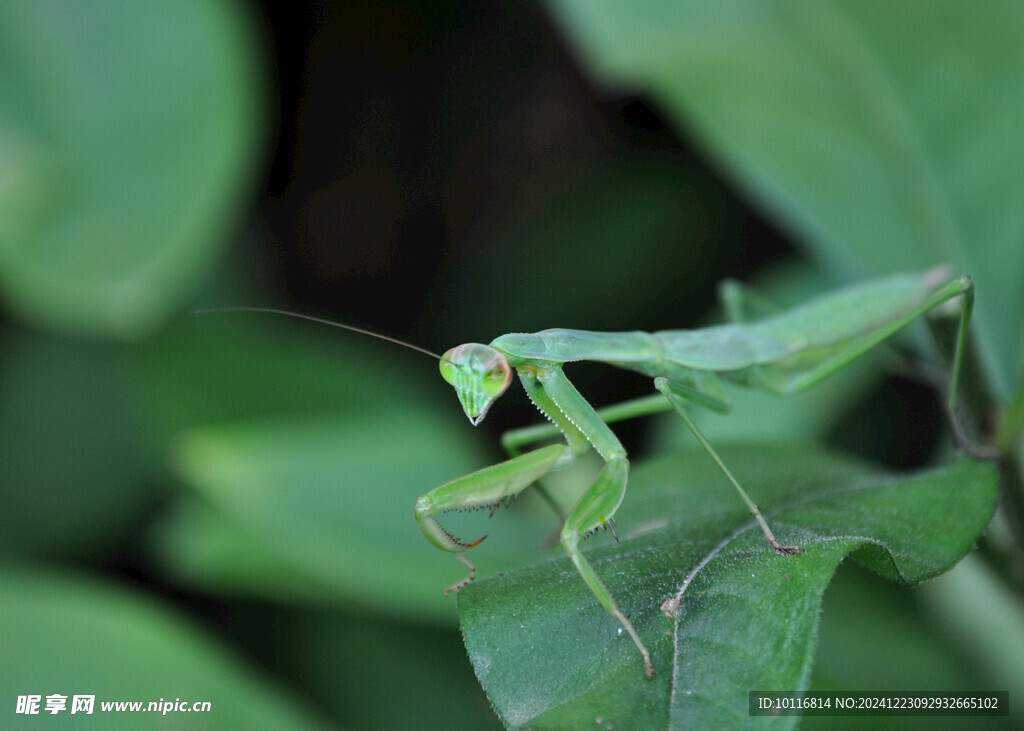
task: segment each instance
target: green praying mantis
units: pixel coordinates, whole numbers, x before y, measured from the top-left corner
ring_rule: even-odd
[[[454,388],[463,409],[473,426],[482,421],[497,398],[509,388],[514,371],[532,402],[552,424],[510,431],[501,440],[511,459],[439,485],[416,500],[415,517],[426,539],[435,546],[456,556],[468,569],[468,575],[445,592],[458,591],[473,580],[477,570],[464,554],[484,539],[464,542],[446,530],[434,516],[455,509],[497,508],[551,472],[563,468],[593,449],[605,461],[599,475],[566,515],[558,539],[579,574],[602,607],[621,624],[639,650],[647,678],[655,674],[650,654],[628,617],[581,550],[580,541],[600,529],[614,530],[614,516],[625,496],[629,467],[625,449],[609,427],[609,423],[673,409],[713,460],[749,510],[771,547],[783,557],[803,552],[803,547],[780,542],[759,510],[688,414],[690,403],[722,413],[730,409],[721,384],[725,380],[780,395],[793,394],[812,387],[950,299],[963,297],[947,402],[958,443],[967,444],[954,412],[974,294],[972,280],[964,275],[953,277],[946,266],[920,273],[892,275],[829,293],[796,307],[756,321],[741,321],[743,292],[737,288],[722,290],[730,323],[696,330],[605,332],[553,329],[531,334],[503,334],[487,345],[472,343],[460,345],[439,356],[416,346],[408,346],[438,358],[442,377]],[[596,361],[652,377],[656,394],[598,410],[591,406],[563,373],[564,364],[578,361]],[[291,313],[269,310],[337,326],[398,343],[374,332]],[[524,452],[522,447],[561,434],[565,441]]]
[[[604,609],[622,625],[641,653],[646,676],[654,677],[650,654],[628,618],[580,549],[580,540],[600,529],[614,529],[614,516],[625,495],[629,467],[626,452],[607,424],[618,420],[674,409],[739,495],[775,551],[785,556],[802,552],[801,546],[781,544],[760,512],[688,414],[689,403],[723,413],[729,409],[720,381],[724,379],[782,396],[810,388],[949,299],[964,296],[948,404],[953,410],[973,300],[973,284],[967,276],[951,277],[945,267],[918,274],[894,275],[841,290],[765,319],[692,330],[610,333],[555,329],[532,334],[504,334],[487,345],[472,343],[449,349],[440,360],[441,375],[455,389],[465,414],[474,425],[479,424],[497,398],[509,387],[514,370],[531,400],[553,425],[553,429],[513,430],[502,440],[512,459],[445,483],[417,499],[414,513],[426,538],[438,548],[453,553],[470,569],[467,577],[448,589],[457,591],[475,578],[475,568],[463,554],[484,539],[466,543],[447,532],[433,516],[455,508],[495,508],[544,476],[594,449],[606,463],[598,476],[570,511],[560,531],[560,542],[582,578]],[[563,364],[582,360],[597,361],[652,377],[658,394],[595,411],[564,374]],[[556,428],[566,441],[520,454],[521,447],[552,434]],[[739,313],[741,290],[734,289],[726,309]]]

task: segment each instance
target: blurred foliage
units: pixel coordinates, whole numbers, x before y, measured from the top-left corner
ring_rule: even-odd
[[[130,336],[148,332],[159,326],[218,258],[226,241],[224,233],[252,173],[254,144],[259,128],[259,99],[250,30],[229,4],[191,0],[173,5],[141,5],[130,0],[59,4],[16,1],[0,7],[0,98],[5,99],[0,117],[0,153],[5,162],[0,185],[0,278],[5,301],[26,319],[66,333]]]
[[[224,728],[223,717],[231,717],[235,723],[266,728],[315,728],[321,725],[312,713],[301,709],[264,678],[260,678],[197,627],[150,601],[100,583],[27,566],[0,571],[5,591],[0,596],[0,631],[4,638],[5,661],[0,673],[3,690],[11,695],[36,692],[66,694],[69,711],[73,694],[96,694],[96,707],[92,719],[63,714],[60,719],[69,725],[96,726],[103,716],[98,707],[100,701],[211,700],[212,712],[190,715],[188,728]],[[151,728],[155,722],[146,716],[122,713],[115,724],[120,728]]]
[[[1024,367],[1024,299],[1024,214],[1016,204],[1024,187],[1019,171],[1024,161],[1024,146],[1018,139],[1024,71],[1019,52],[1019,30],[1024,24],[1024,6],[992,3],[975,13],[956,1],[907,0],[880,7],[852,0],[810,6],[798,1],[732,0],[720,3],[618,3],[613,0],[552,0],[573,40],[606,83],[629,84],[649,91],[671,116],[688,125],[708,151],[760,205],[774,213],[839,280],[858,279],[869,273],[926,269],[944,261],[971,273],[979,288],[974,328],[988,378],[999,400],[1008,401]]]
[[[40,333],[7,329],[3,331],[3,346],[0,356],[3,388],[0,392],[0,441],[3,445],[3,470],[0,474],[0,543],[5,553],[27,556],[82,553],[105,543],[150,503],[163,488],[141,477],[148,472],[143,444],[138,433],[134,403],[124,386],[128,372],[123,345],[100,342],[75,342]]]
[[[946,428],[929,389],[885,378],[897,353],[881,351],[819,388],[785,402],[736,390],[733,415],[701,417],[715,445],[746,441],[730,450],[738,468],[765,476],[753,493],[798,523],[837,535],[844,519],[881,541],[894,565],[837,540],[836,555],[822,556],[800,640],[812,652],[818,601],[823,606],[814,672],[806,656],[788,669],[813,688],[1019,689],[1023,677],[1021,11],[1013,4],[7,2],[0,7],[0,646],[3,703],[22,694],[96,693],[99,700],[212,701],[212,712],[189,726],[485,728],[546,711],[550,727],[576,723],[543,699],[571,697],[587,712],[604,679],[630,698],[607,717],[628,728],[630,703],[664,712],[669,682],[687,682],[687,665],[671,663],[668,634],[652,644],[659,675],[643,686],[634,653],[550,543],[552,512],[533,495],[488,521],[482,515],[454,516],[458,535],[490,534],[477,553],[482,577],[458,602],[474,668],[455,627],[455,600],[441,592],[465,569],[423,540],[411,513],[415,497],[440,482],[501,459],[496,436],[537,416],[522,394],[508,395],[476,432],[466,424],[434,365],[420,354],[277,315],[187,313],[227,305],[277,306],[357,324],[439,351],[459,342],[551,327],[666,330],[701,325],[718,281],[742,277],[779,307],[874,273],[946,263],[975,276],[977,367],[969,378],[970,428],[1007,456],[1002,508],[981,544],[956,570],[913,591],[845,567],[823,591],[838,561],[899,569],[933,550],[942,553],[915,581],[953,564],[985,520],[986,466],[944,462]],[[633,486],[620,514],[621,535],[670,516],[679,531],[636,536],[663,542],[669,566],[623,563],[610,582],[635,580],[659,596],[633,611],[671,625],[656,609],[663,597],[650,587],[690,570],[695,537],[728,533],[742,508],[669,416],[617,425],[635,463]],[[789,467],[812,469],[827,496],[839,473],[888,474],[886,468],[929,467],[923,478],[897,474],[882,511],[841,510],[837,497],[819,524],[786,501]],[[570,373],[583,394],[601,404],[648,391],[645,380],[582,364]],[[899,342],[917,364],[942,363],[946,348],[918,351],[925,330]],[[529,613],[531,642],[490,648]],[[707,577],[743,597],[757,588],[725,573]],[[559,490],[580,490],[589,468],[560,475]],[[615,555],[606,539],[588,544],[596,556]]]

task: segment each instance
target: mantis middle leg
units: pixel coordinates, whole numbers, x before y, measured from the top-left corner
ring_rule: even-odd
[[[763,531],[770,545],[779,553],[783,555],[790,555],[803,552],[803,548],[795,545],[783,545],[778,541],[762,515],[758,507],[744,490],[684,408],[687,399],[674,388],[670,379],[659,377],[655,379],[655,386],[668,400],[701,445],[728,479]]]

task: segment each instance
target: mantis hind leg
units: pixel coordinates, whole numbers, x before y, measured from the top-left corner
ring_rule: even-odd
[[[721,281],[717,288],[717,295],[727,322],[736,324],[753,321],[779,312],[781,308],[769,299],[752,290],[738,280],[729,278]]]
[[[915,321],[923,317],[943,303],[958,296],[963,297],[955,345],[949,386],[945,406],[957,445],[967,455],[976,458],[998,460],[998,451],[973,444],[964,431],[957,410],[960,379],[967,348],[967,336],[974,303],[974,288],[972,280],[964,274],[953,278],[937,287],[922,302],[899,317],[853,341],[846,347],[813,368],[789,380],[784,386],[780,393],[791,393],[805,390],[818,383],[894,335]],[[942,270],[934,270],[937,275]]]
[[[790,555],[803,552],[803,548],[795,545],[785,545],[780,543],[762,515],[758,507],[743,489],[686,411],[684,405],[686,401],[685,397],[674,390],[671,382],[667,378],[660,377],[655,379],[655,386],[668,400],[701,445],[721,470],[732,485],[763,531],[769,543],[779,554]]]

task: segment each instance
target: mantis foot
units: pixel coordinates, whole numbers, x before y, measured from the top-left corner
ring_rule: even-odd
[[[472,582],[475,578],[476,571],[476,567],[461,554],[455,554],[455,556],[467,566],[469,570],[467,577],[460,581],[450,586],[445,590],[444,595],[446,596],[450,593],[459,591],[465,586]]]
[[[776,541],[771,541],[771,545],[776,552],[781,555],[792,555],[799,554],[804,552],[804,547],[793,545],[784,545],[780,544]]]
[[[756,505],[752,506],[752,514],[762,529],[769,543],[776,552],[781,555],[794,555],[805,552],[803,547],[794,545],[784,545],[779,542],[758,509]]]
[[[681,605],[680,600],[675,597],[670,597],[661,604],[660,609],[669,619],[674,619]]]

